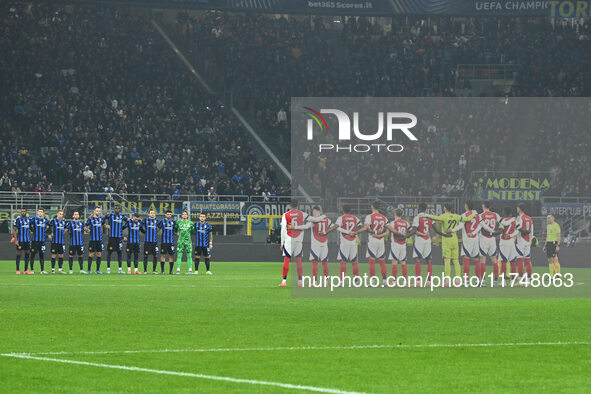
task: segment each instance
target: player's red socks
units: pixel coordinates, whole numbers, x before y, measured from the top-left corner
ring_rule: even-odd
[[[343,278],[346,274],[346,263],[345,261],[341,261],[340,266],[340,277]]]
[[[531,276],[532,272],[532,265],[530,257],[525,259],[526,268],[526,272],[528,276]]]
[[[469,276],[470,272],[470,261],[469,257],[465,256],[464,255],[463,262],[463,273],[465,276]]]
[[[303,268],[302,261],[301,257],[296,257],[296,265],[298,277],[299,281],[302,278],[303,274]]]
[[[283,268],[282,270],[283,274],[283,279],[287,279],[287,276],[289,272],[290,257],[284,257]]]
[[[375,258],[369,258],[369,276],[371,277],[375,276]]]
[[[513,261],[509,264],[511,264],[511,274],[513,274],[517,272],[517,263],[514,261]]]
[[[329,272],[328,263],[327,261],[323,261],[322,263],[323,269],[323,273],[325,277],[327,277],[329,276]]]
[[[432,277],[432,270],[433,266],[432,263],[428,263],[427,266],[428,273],[427,280],[430,281]]]
[[[497,264],[500,264],[500,270],[501,274],[505,277],[507,276],[506,267],[507,269],[507,262],[503,261]]]
[[[381,259],[377,260],[379,261],[381,272],[383,278],[384,280],[387,276],[387,268],[385,259]]]
[[[397,276],[397,263],[393,262],[395,263],[392,263],[392,276],[395,277]]]
[[[353,275],[355,276],[359,276],[359,269],[358,262],[353,262],[352,265]]]
[[[499,275],[499,263],[495,263],[494,265],[493,263],[493,267],[494,277],[496,279],[498,279]]]
[[[476,277],[480,278],[481,277],[480,268],[480,264],[479,259],[475,259],[474,262],[474,268]]]
[[[405,263],[400,265],[402,266],[402,274],[406,279],[407,277],[407,267]]]
[[[421,263],[417,261],[416,263],[415,261],[415,277],[419,277],[421,274]]]
[[[318,261],[316,260],[312,260],[312,275],[315,279],[317,277],[318,273]]]
[[[517,259],[518,269],[518,274],[521,278],[523,276],[524,272],[524,260],[523,258],[519,258]]]

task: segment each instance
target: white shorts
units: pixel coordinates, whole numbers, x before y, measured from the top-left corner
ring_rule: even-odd
[[[369,235],[366,256],[366,258],[370,258],[383,259],[385,256],[385,245],[384,240],[378,240]]]
[[[462,247],[461,256],[465,256],[471,258],[476,258],[480,256],[479,240],[477,236],[473,238],[468,238],[463,240]]]
[[[516,257],[517,252],[516,254],[515,244],[513,240],[500,240],[499,248],[500,260],[506,262],[510,262],[514,261]]]
[[[316,245],[311,247],[310,254],[310,260],[323,261],[327,261],[328,259],[328,246],[329,245],[326,244],[322,245]]]
[[[497,252],[497,248],[496,239],[493,237],[487,238],[489,237],[479,237],[479,243],[480,255],[483,256],[495,256],[496,258]]]
[[[341,243],[339,247],[339,251],[338,255],[337,260],[343,260],[346,262],[357,262],[357,246],[356,241],[352,241],[354,242]]]
[[[294,258],[300,257],[302,256],[303,244],[301,241],[293,241],[289,238],[288,237],[285,241],[283,249],[283,257]]]
[[[392,243],[389,258],[391,260],[402,261],[406,261],[407,249],[407,248],[406,244],[404,244]]]
[[[516,243],[515,246],[518,259],[519,258],[530,258],[531,256],[531,243],[530,243],[518,238]]]
[[[415,237],[415,240],[413,250],[413,257],[416,258],[431,259],[432,249],[431,239],[425,239],[421,237]]]

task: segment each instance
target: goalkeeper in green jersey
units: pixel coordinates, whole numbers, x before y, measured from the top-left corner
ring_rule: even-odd
[[[180,269],[182,262],[183,253],[186,252],[188,265],[189,269],[187,274],[192,274],[192,268],[193,264],[192,259],[192,239],[191,234],[195,232],[195,230],[193,222],[189,220],[187,211],[183,211],[181,215],[181,220],[175,223],[175,229],[178,233],[177,260],[176,259],[177,274],[180,274]]]
[[[444,206],[444,213],[438,216],[421,213],[419,216],[427,217],[439,222],[441,222],[441,232],[447,236],[442,237],[442,256],[444,260],[444,268],[445,276],[451,276],[451,266],[450,261],[453,261],[455,269],[456,276],[461,276],[461,268],[459,262],[459,252],[458,239],[456,233],[452,230],[461,222],[468,222],[473,219],[474,215],[463,217],[460,215],[452,213],[452,208],[451,204],[447,203]]]

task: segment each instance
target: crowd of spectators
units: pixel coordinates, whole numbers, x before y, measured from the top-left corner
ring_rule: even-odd
[[[213,13],[190,17],[179,12],[176,29],[185,37],[190,52],[201,59],[211,78],[238,91],[237,105],[258,120],[260,125],[276,135],[288,130],[290,97],[308,96],[451,97],[462,95],[498,95],[512,97],[586,97],[591,95],[591,73],[585,71],[591,63],[591,30],[589,24],[581,21],[552,21],[546,18],[406,18],[393,18],[386,26],[371,22],[366,18],[348,18],[339,34],[330,31],[320,18],[293,18]],[[375,179],[359,176],[357,195],[417,194],[428,195],[459,195],[466,189],[472,170],[521,170],[515,164],[523,162],[512,157],[522,155],[523,145],[510,143],[515,137],[502,132],[487,134],[470,127],[459,127],[454,130],[441,130],[416,146],[412,158],[400,155],[389,177]],[[463,80],[458,70],[459,64],[490,64],[511,66],[509,78],[515,81],[503,91],[483,93],[471,88],[469,80]],[[317,163],[305,167],[311,171],[298,176],[311,178],[325,197],[330,194],[336,179],[345,176],[345,170],[335,176],[322,176],[327,158],[321,156]],[[571,177],[554,177],[555,184],[549,192],[570,195],[589,194],[588,188],[574,186],[582,172],[574,172]],[[568,161],[568,149],[552,150],[554,160],[559,167]],[[317,160],[316,156],[308,154],[305,160]],[[530,157],[541,172],[540,162]],[[573,135],[568,139],[576,140],[585,136]],[[537,143],[541,140],[533,135],[532,142]]]
[[[127,193],[262,194],[290,194],[271,164],[256,155],[250,137],[230,115],[218,97],[207,93],[181,65],[145,16],[120,8],[14,4],[1,7],[4,54],[0,60],[3,117],[0,125],[5,142],[0,149],[0,190],[48,191],[61,190]],[[252,14],[200,13],[196,16],[180,12],[175,26],[190,57],[214,86],[232,97],[232,103],[257,122],[269,143],[282,159],[289,156],[290,97],[304,96],[452,96],[471,91],[469,81],[459,86],[458,64],[503,64],[515,66],[515,82],[505,94],[510,97],[585,96],[591,95],[591,73],[586,72],[591,60],[589,23],[555,22],[542,18],[393,18],[388,25],[372,24],[367,18],[348,18],[339,32],[328,28],[321,17],[280,17]],[[399,157],[388,176],[364,177],[344,171],[333,177],[325,173],[327,157],[305,156],[318,162],[305,164],[308,173],[296,176],[310,178],[323,194],[330,193],[339,177],[359,176],[357,195],[456,195],[464,192],[473,170],[531,170],[538,157],[552,158],[554,181],[551,192],[566,195],[589,195],[589,171],[585,161],[570,162],[571,144],[586,136],[545,132],[544,137],[531,136],[526,153],[522,144],[513,144],[508,132],[483,133],[467,121],[457,128],[444,127],[435,120],[421,141]],[[525,155],[526,160],[512,160],[515,155]],[[585,142],[577,149],[586,150]]]
[[[197,194],[286,194],[286,188],[271,164],[254,155],[253,145],[240,125],[229,117],[223,105],[211,94],[206,93],[176,60],[172,51],[153,28],[148,18],[125,9],[18,3],[1,7],[3,27],[0,73],[3,143],[0,147],[0,191],[54,191],[134,193]]]

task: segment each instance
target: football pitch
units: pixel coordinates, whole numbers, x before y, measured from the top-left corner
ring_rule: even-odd
[[[0,381],[3,392],[283,392],[287,391],[348,392],[383,392],[468,391],[589,392],[591,388],[591,298],[574,298],[307,298],[291,297],[292,288],[278,288],[282,263],[212,263],[213,275],[115,275],[54,275],[15,275],[13,261],[0,261]],[[586,287],[591,281],[591,270],[576,269],[576,278]]]

